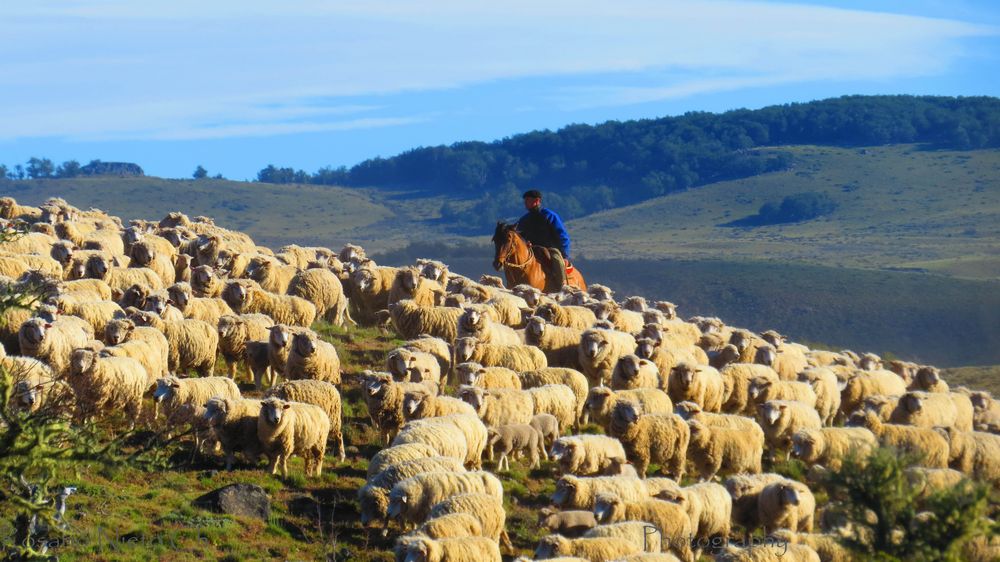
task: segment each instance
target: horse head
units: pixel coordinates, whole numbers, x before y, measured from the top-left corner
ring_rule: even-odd
[[[502,221],[498,221],[492,240],[495,247],[495,253],[493,263],[494,269],[498,271],[502,269],[503,265],[503,261],[510,253],[510,245],[514,242],[514,238],[521,238],[516,229],[516,224],[509,224]],[[505,255],[501,259],[501,253]]]

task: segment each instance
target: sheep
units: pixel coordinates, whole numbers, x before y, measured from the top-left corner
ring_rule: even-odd
[[[144,341],[137,340],[125,342],[111,346],[107,346],[101,349],[101,355],[107,357],[129,357],[140,362],[147,374],[147,382],[151,385],[159,378],[169,375],[167,352],[167,345],[164,337],[161,346],[154,347]]]
[[[94,334],[77,323],[60,318],[50,323],[38,318],[30,318],[22,323],[18,331],[18,341],[20,353],[25,356],[32,357],[45,362],[50,366],[57,377],[65,377],[70,372],[70,358],[75,348],[85,347]]]
[[[693,562],[694,558],[690,543],[694,528],[686,510],[678,504],[656,499],[649,499],[637,501],[628,501],[611,492],[603,492],[596,495],[593,511],[599,523],[609,523],[629,520],[648,522],[658,531],[663,550],[671,550],[681,559]]]
[[[701,483],[674,490],[664,490],[657,494],[656,498],[678,504],[685,510],[691,523],[692,538],[697,540],[697,544],[710,544],[709,540],[717,537],[728,541],[731,528],[732,498],[724,486],[714,483]],[[695,552],[696,559],[700,554],[700,547]]]
[[[465,362],[456,365],[456,376],[458,384],[463,385],[476,386],[488,389],[509,389],[520,390],[522,386],[521,379],[515,371],[504,367],[484,367],[478,363],[472,362]]]
[[[434,356],[428,353],[412,350],[404,347],[395,349],[388,354],[386,361],[388,371],[393,374],[394,378],[398,381],[423,383],[433,393],[437,394],[441,381],[440,364]]]
[[[615,562],[680,562],[680,559],[669,553],[641,553],[629,555],[618,559]]]
[[[479,342],[488,344],[512,346],[520,345],[522,341],[521,337],[511,328],[500,323],[494,322],[480,309],[473,307],[466,307],[459,318],[457,330],[457,338],[470,337],[476,338]]]
[[[837,376],[830,369],[819,367],[811,367],[799,373],[798,380],[810,385],[816,397],[815,407],[824,425],[832,425],[837,413],[840,409],[841,397]]]
[[[619,402],[628,400],[640,404],[644,412],[654,414],[669,414],[673,412],[674,407],[668,395],[661,390],[645,388],[615,391],[603,386],[590,388],[585,401],[585,412],[591,421],[606,428],[609,426],[611,413]]]
[[[630,310],[624,309],[617,303],[613,301],[601,301],[588,307],[595,313],[595,317],[599,320],[607,320],[611,321],[616,330],[632,334],[638,334],[642,331],[645,324],[641,313]]]
[[[554,303],[545,303],[538,306],[535,312],[536,315],[542,318],[551,325],[578,329],[581,330],[587,330],[597,321],[597,317],[590,309],[580,306],[564,306]]]
[[[719,372],[723,380],[724,390],[723,389],[724,400],[721,411],[726,413],[753,416],[755,407],[749,398],[749,389],[750,381],[757,377],[764,377],[770,380],[780,380],[776,372],[768,366],[748,363],[731,363],[722,367]]]
[[[155,328],[138,326],[130,319],[114,319],[105,326],[104,339],[110,346],[123,346],[129,343],[144,343],[153,354],[153,357],[148,360],[148,364],[144,363],[147,368],[149,376],[158,378],[169,374],[169,343],[165,335]],[[131,356],[130,350],[126,350],[126,355]]]
[[[583,534],[582,538],[623,538],[633,543],[641,552],[650,553],[659,553],[661,549],[661,541],[659,532],[653,525],[644,521],[622,521],[620,522],[599,525],[589,530]]]
[[[715,557],[716,562],[821,562],[818,554],[808,546],[796,544],[789,544],[783,541],[771,540],[745,547],[741,547],[733,545],[725,545]]]
[[[20,410],[34,413],[40,410],[57,414],[63,413],[73,408],[73,400],[72,389],[64,380],[56,378],[51,368],[43,362],[33,358],[17,356],[6,356],[3,346],[0,346],[0,371],[9,376],[12,387],[9,404],[14,411]]]
[[[938,393],[946,393],[950,391],[948,384],[941,378],[939,370],[933,367],[928,366],[924,366],[916,369],[915,373],[909,386],[909,390],[917,390]],[[897,372],[905,380],[906,377]]]
[[[605,329],[593,328],[587,330],[583,333],[578,351],[578,356],[583,373],[593,385],[603,384],[608,382],[620,357],[630,354],[635,348],[635,339],[629,334]]]
[[[314,332],[306,330],[294,334],[284,369],[283,374],[286,380],[294,380],[307,379],[325,381],[334,384],[341,384],[341,371],[340,360],[335,347],[331,344],[319,339]]]
[[[532,388],[550,384],[562,384],[569,387],[573,392],[576,398],[578,419],[582,415],[589,387],[586,377],[578,370],[562,367],[548,367],[540,369],[522,372],[519,377],[523,388]]]
[[[439,446],[440,454],[447,456],[457,456],[447,451],[460,452],[463,448],[465,452],[464,462],[468,466],[478,470],[482,465],[482,454],[486,448],[488,437],[487,427],[474,415],[468,414],[451,414],[443,416],[411,421],[404,425],[402,430],[393,443],[414,441],[414,434],[419,441],[425,437],[431,442],[440,442],[441,439],[450,438],[450,434],[436,433],[433,429],[422,437],[419,430],[423,428],[444,426],[453,427],[459,430],[461,437],[457,439],[457,443]]]
[[[369,462],[366,478],[370,479],[379,473],[394,465],[403,463],[417,459],[437,456],[436,452],[431,446],[421,443],[411,443],[392,447],[385,448],[378,451]]]
[[[852,427],[866,427],[878,438],[880,445],[892,447],[920,456],[919,465],[930,468],[944,468],[948,466],[949,454],[949,445],[948,440],[933,429],[903,425],[883,423],[881,419],[873,412],[858,411],[851,415],[847,424]]]
[[[878,441],[873,433],[868,429],[859,427],[855,428],[851,427],[839,428],[826,427],[819,429],[803,429],[796,432],[792,437],[792,455],[810,466],[820,465],[837,472],[842,465],[844,459],[851,455],[855,455],[859,458],[867,457],[878,445]]]
[[[134,243],[129,251],[130,262],[128,267],[133,268],[141,267],[151,269],[160,279],[164,287],[173,284],[176,279],[176,271],[171,257],[176,252],[163,253],[155,247],[153,242],[144,240]],[[171,250],[175,249],[167,243]]]
[[[453,539],[467,537],[483,537],[482,527],[478,519],[469,514],[461,513],[455,513],[436,518],[430,518],[409,535],[414,537],[423,536],[433,539]]]
[[[404,425],[405,421],[403,414],[403,403],[405,392],[409,390],[424,390],[426,387],[419,383],[403,383],[395,382],[390,374],[366,372],[364,386],[364,397],[372,424],[379,432],[384,442],[389,443]]]
[[[383,519],[387,516],[389,504],[389,493],[396,484],[410,477],[427,472],[448,471],[459,473],[466,472],[461,459],[439,456],[429,456],[393,464],[369,477],[367,483],[359,489],[357,495],[362,524],[366,525],[371,521]]]
[[[474,338],[465,337],[455,340],[455,362],[477,362],[487,367],[492,366],[505,367],[519,372],[539,369],[547,367],[547,362],[544,354],[538,348],[521,345],[503,345],[483,343]]]
[[[469,561],[500,562],[501,556],[498,545],[489,539],[482,537],[448,538],[436,539],[421,537],[416,537],[405,546],[405,562],[465,562]]]
[[[534,427],[524,424],[507,424],[499,427],[488,429],[488,438],[487,449],[489,453],[489,460],[494,460],[496,453],[500,454],[497,466],[497,470],[502,470],[506,461],[507,470],[510,470],[509,457],[527,452],[531,461],[529,468],[537,468],[540,464],[541,457],[548,458],[546,454],[542,435]]]
[[[782,344],[776,347],[773,343],[766,343],[758,347],[755,358],[755,362],[772,367],[782,380],[795,381],[800,372],[809,366],[805,354],[789,344]]]
[[[238,387],[232,380],[224,377],[207,377],[182,379],[172,375],[156,379],[153,394],[154,405],[164,413],[169,426],[173,426],[190,423],[197,427],[203,421],[205,404],[213,397],[237,399],[241,397]],[[197,430],[195,434],[196,445],[201,441]]]
[[[31,271],[37,271],[50,276],[62,277],[63,273],[63,268],[58,262],[47,256],[42,256],[26,254],[8,254],[4,253],[0,255],[0,275],[11,278],[17,278]]]
[[[298,271],[293,277],[287,290],[288,295],[299,297],[313,304],[316,309],[317,318],[321,318],[334,325],[342,327],[354,322],[349,313],[347,297],[340,279],[329,270],[321,268],[313,268]]]
[[[676,366],[682,363],[701,364],[710,363],[710,361],[702,361],[699,353],[693,351],[693,347],[684,348],[680,347],[668,347],[665,338],[641,337],[636,339],[635,354],[640,357],[652,361],[656,366],[662,377],[666,377]]]
[[[771,473],[762,473],[760,474],[739,474],[731,476],[724,481],[723,485],[732,497],[732,523],[742,526],[745,530],[744,538],[748,539],[752,531],[760,526],[758,512],[758,501],[760,492],[767,486],[774,483],[791,482],[782,475]]]
[[[930,428],[938,426],[953,427],[963,431],[972,431],[973,409],[970,401],[966,396],[955,393],[930,393],[922,391],[908,391],[900,397],[896,407],[892,412],[889,419],[890,423],[904,424]]]
[[[552,496],[552,504],[562,509],[583,509],[592,510],[594,506],[596,495],[602,492],[613,492],[626,501],[638,501],[648,499],[651,495],[645,481],[631,477],[621,476],[580,477],[572,475],[563,475],[556,483],[555,491]]]
[[[618,439],[602,435],[577,435],[557,438],[552,446],[551,458],[558,463],[561,471],[565,474],[572,474],[580,476],[600,475],[606,471],[613,461],[625,462],[626,456],[624,448]]]
[[[556,533],[571,538],[579,537],[589,530],[597,526],[597,522],[592,510],[575,510],[559,511],[553,508],[544,508],[539,512],[538,525],[552,533]]]
[[[611,414],[609,434],[620,439],[630,460],[636,465],[636,470],[645,478],[647,468],[651,461],[661,465],[661,471],[677,480],[683,476],[690,433],[688,426],[680,417],[673,414],[645,414],[638,402],[622,401],[617,403]]]
[[[185,320],[183,313],[173,305],[169,293],[165,290],[150,291],[146,294],[144,304],[142,308],[145,311],[153,312],[161,317],[164,321],[175,322]]]
[[[851,562],[856,559],[854,552],[845,546],[838,535],[832,534],[800,533],[793,532],[787,529],[780,529],[768,535],[772,539],[793,546],[799,545],[807,547],[815,551],[819,561],[824,562]]]
[[[307,328],[296,326],[291,326],[280,324],[275,324],[269,328],[268,343],[268,361],[272,373],[281,374],[283,375],[289,354],[291,353],[291,343],[295,335],[299,333],[307,330]]]
[[[206,402],[203,416],[222,448],[225,455],[225,469],[230,472],[235,458],[235,452],[241,449],[252,464],[256,463],[261,451],[260,445],[257,435],[257,425],[262,403],[260,400],[236,398],[214,397]]]
[[[299,297],[289,295],[275,294],[265,291],[255,281],[244,279],[237,279],[228,281],[221,297],[237,314],[260,313],[270,316],[276,323],[307,327],[311,325],[316,317],[316,307],[310,302]]]
[[[263,400],[257,427],[258,437],[263,452],[268,456],[270,464],[269,470],[272,475],[276,474],[280,464],[283,477],[287,477],[287,460],[291,455],[296,454],[304,458],[306,476],[317,476],[321,475],[327,440],[330,431],[330,421],[323,409],[315,405],[296,402],[287,402],[275,397],[271,397]]]
[[[70,374],[68,380],[76,399],[76,417],[79,422],[84,422],[90,417],[96,415],[106,415],[119,410],[124,412],[132,428],[142,411],[142,396],[147,387],[147,374],[139,361],[125,357],[100,357],[96,351],[90,349],[82,348],[73,351],[69,362]]]
[[[247,277],[259,283],[263,290],[277,294],[286,294],[293,278],[298,272],[298,267],[283,264],[275,258],[270,256],[259,255],[250,260],[246,271]],[[199,263],[214,263],[214,261],[208,262],[202,261],[199,256]]]
[[[775,380],[762,377],[756,377],[750,381],[749,395],[752,403],[758,405],[771,400],[779,400],[796,401],[815,409],[817,398],[815,392],[809,384],[797,381]]]
[[[631,541],[618,537],[581,538],[569,539],[559,535],[548,535],[541,539],[534,553],[535,559],[552,559],[558,557],[574,556],[588,560],[611,560],[639,552],[640,548]]]
[[[135,284],[141,284],[150,287],[154,290],[159,290],[163,288],[163,283],[159,276],[152,270],[148,268],[124,268],[113,266],[105,255],[92,255],[86,261],[84,267],[84,277],[103,280],[113,289],[124,290]]]
[[[167,288],[171,303],[183,314],[184,318],[191,318],[205,321],[213,325],[217,325],[221,317],[234,314],[232,310],[226,302],[220,298],[204,298],[194,297],[190,284],[185,282],[178,282]]]
[[[533,402],[533,410],[532,414],[547,413],[556,417],[561,427],[568,427],[577,423],[579,412],[576,396],[572,389],[566,385],[560,384],[548,384],[539,387],[529,388],[523,391],[530,396]]]
[[[802,429],[819,429],[823,426],[815,409],[795,401],[774,400],[758,405],[758,422],[763,430],[768,446],[788,451],[791,444],[792,435]],[[786,456],[790,454],[790,450]]]
[[[453,495],[433,505],[428,513],[428,518],[436,518],[455,513],[465,513],[477,518],[482,528],[482,535],[496,541],[503,541],[508,548],[513,548],[509,538],[504,528],[506,516],[502,501],[492,495],[480,493],[463,493]]]
[[[388,297],[395,278],[399,270],[396,268],[377,266],[372,262],[363,265],[351,273],[350,281],[353,288],[352,295],[352,301],[358,308],[360,319],[367,321],[377,311],[390,308]]]
[[[247,342],[268,340],[270,328],[274,325],[272,318],[262,314],[247,314],[243,315],[227,314],[219,318],[216,325],[219,337],[219,350],[227,364],[230,378],[235,380],[237,371],[237,362],[243,358],[246,350]]]
[[[218,345],[218,333],[214,327],[203,321],[191,319],[179,321],[165,321],[153,312],[134,312],[131,319],[138,326],[152,327],[164,333],[169,345],[168,361],[170,372],[179,372],[194,370],[204,377],[212,376],[214,371]]]
[[[463,385],[457,391],[457,396],[470,405],[487,426],[494,427],[513,423],[526,424],[530,422],[535,413],[535,405],[533,396],[523,391],[502,389],[488,389]]]
[[[82,302],[62,301],[60,305],[60,314],[72,315],[85,320],[91,327],[95,335],[104,335],[107,324],[113,320],[125,318],[125,314],[118,304],[112,301],[94,301]]]
[[[674,403],[689,401],[697,403],[705,412],[720,412],[725,398],[724,382],[718,371],[708,365],[696,365],[688,363],[681,363],[671,371],[667,380],[666,391]]]
[[[276,397],[286,401],[291,401],[312,404],[321,408],[326,413],[330,423],[330,431],[329,438],[335,443],[337,455],[342,463],[345,459],[345,448],[342,433],[342,401],[340,393],[336,386],[328,381],[308,380],[289,380],[271,388],[263,394],[265,398]]]
[[[18,204],[13,197],[2,197],[0,200],[0,218],[11,220],[20,219],[33,222],[41,219],[42,213],[41,208]]]
[[[913,490],[917,492],[918,497],[922,499],[936,493],[951,489],[960,484],[961,481],[967,478],[962,472],[949,468],[930,468],[914,466],[905,468],[907,480]]]
[[[733,329],[728,343],[734,345],[740,353],[739,362],[746,363],[755,363],[758,348],[763,345],[767,345],[767,342],[757,336],[748,330],[740,329]]]
[[[445,340],[431,336],[425,335],[403,342],[402,347],[415,351],[421,351],[433,355],[439,364],[441,373],[449,373],[451,369],[451,350],[448,343]]]
[[[419,523],[426,520],[431,507],[452,495],[462,493],[478,493],[487,494],[501,500],[503,496],[503,488],[498,478],[488,472],[478,471],[459,473],[451,471],[435,471],[415,475],[396,484],[391,490],[388,517],[410,523]]]
[[[458,320],[462,313],[461,309],[440,306],[430,307],[421,306],[409,299],[404,299],[389,306],[389,310],[393,325],[403,338],[411,339],[425,334],[442,339],[450,343],[454,342],[457,336]]]
[[[389,305],[404,299],[410,299],[420,306],[437,306],[442,302],[445,290],[437,281],[420,276],[420,270],[415,267],[406,267],[398,270],[390,288],[387,301]]]
[[[191,270],[191,277],[190,282],[193,295],[197,297],[206,298],[220,297],[225,287],[224,283],[215,273],[212,267],[207,265],[195,267]]]
[[[792,531],[812,532],[815,509],[815,498],[807,486],[799,482],[788,480],[789,481],[767,484],[759,493],[757,504],[757,520],[767,534],[777,529],[788,529]]]
[[[750,432],[740,429],[710,426],[695,420],[689,420],[690,438],[688,449],[688,457],[696,469],[702,481],[711,480],[724,465],[727,470],[738,472],[760,473],[765,440],[763,431],[757,426]]]
[[[996,486],[1000,486],[1000,436],[976,431],[963,431],[953,427],[936,429],[949,440],[949,466],[966,474],[990,483]]]
[[[475,410],[467,403],[457,398],[435,395],[425,389],[411,390],[404,393],[403,406],[403,417],[407,420],[430,418],[454,414],[476,414]]]
[[[906,391],[905,382],[897,375],[888,371],[858,371],[848,378],[841,391],[841,403],[838,418],[846,417],[859,408],[866,397],[878,394],[889,396],[894,395],[903,395]]]
[[[632,354],[628,354],[620,357],[614,368],[610,381],[610,387],[614,390],[628,390],[638,388],[661,388],[660,376],[656,365],[652,362]]]
[[[528,320],[525,330],[525,342],[541,349],[546,356],[549,365],[572,368],[577,370],[581,368],[578,350],[583,333],[581,329],[558,326],[547,324],[545,320],[538,316],[533,316]]]
[[[752,418],[738,415],[703,412],[698,404],[691,402],[682,402],[674,405],[674,413],[680,416],[687,421],[697,421],[707,426],[741,430],[747,432],[754,433],[761,429],[759,424]]]

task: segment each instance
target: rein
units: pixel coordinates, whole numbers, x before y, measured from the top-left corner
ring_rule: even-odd
[[[523,262],[518,264],[507,261],[514,253],[516,249],[516,243],[509,238],[510,244],[510,249],[504,257],[500,261],[503,266],[522,270],[534,261],[534,254],[529,243],[525,242],[528,250],[528,258]]]

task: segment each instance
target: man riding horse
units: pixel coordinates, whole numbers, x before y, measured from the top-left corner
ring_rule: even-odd
[[[569,259],[570,245],[570,238],[559,215],[550,209],[542,207],[542,193],[537,190],[529,190],[523,194],[525,208],[529,211],[520,218],[517,224],[517,229],[525,239],[534,246],[547,249],[548,260],[541,260],[545,267],[546,276],[552,279],[552,287],[562,287],[566,282],[566,263]]]

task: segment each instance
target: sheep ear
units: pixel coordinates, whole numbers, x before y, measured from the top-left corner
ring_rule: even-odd
[[[45,323],[44,326],[47,329],[52,328],[52,324],[50,323]]]
[[[284,403],[282,408],[286,410],[290,408],[291,405],[286,403],[285,405]]]
[[[171,387],[176,388],[180,388],[180,384],[178,383],[173,383],[172,382]]]
[[[44,387],[44,383],[42,383],[35,385],[33,388],[36,390],[40,390]]]
[[[778,406],[780,407],[779,408],[783,410],[787,409],[787,405],[786,404],[782,404]]]

